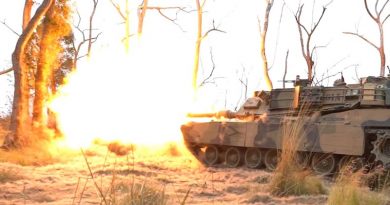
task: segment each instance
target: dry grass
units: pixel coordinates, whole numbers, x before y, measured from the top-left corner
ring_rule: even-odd
[[[30,165],[39,166],[65,161],[69,159],[76,154],[75,152],[61,148],[55,146],[52,141],[47,139],[43,139],[39,138],[39,140],[34,141],[27,146],[22,148],[9,150],[2,149],[0,148],[0,162],[8,162],[22,165],[26,166]],[[6,118],[0,118],[0,147],[3,143],[5,136],[10,133],[9,129],[10,117]]]
[[[6,118],[0,118],[0,145],[3,144],[4,137],[9,133],[9,128],[8,130],[10,119],[9,117]]]
[[[113,166],[113,170],[111,172],[111,179],[109,183],[103,183],[101,180],[99,185],[99,180],[97,176],[95,176],[94,172],[91,167],[86,154],[82,149],[82,153],[89,172],[89,179],[93,182],[95,189],[96,189],[101,200],[100,204],[111,205],[162,205],[169,204],[168,202],[169,198],[165,191],[165,186],[160,183],[149,181],[145,179],[139,180],[137,176],[133,175],[128,176],[124,179],[117,178],[116,162]],[[191,190],[188,190],[186,194],[180,203],[180,204],[184,204],[188,197]],[[103,167],[108,166],[106,163],[107,155],[103,164]],[[82,189],[80,199],[83,198],[83,192],[84,188],[79,188]],[[74,193],[78,193],[79,183]],[[132,166],[128,167],[129,170],[134,168],[134,163]],[[130,164],[128,160],[126,164]]]
[[[113,203],[113,205],[135,205],[133,204],[139,205],[143,204],[158,205],[163,205],[168,204],[168,197],[165,192],[165,187],[161,187],[157,185],[147,184],[146,180],[142,183],[137,183],[133,181],[133,182],[129,184],[125,184],[121,183],[115,187],[120,190],[120,194],[118,202]]]
[[[270,184],[270,188],[271,194],[278,196],[302,195],[311,195],[326,194],[326,190],[323,185],[321,180],[314,176],[308,171],[300,172],[298,170],[294,170],[288,174],[276,172]]]
[[[19,180],[24,178],[17,170],[8,168],[0,168],[0,183],[12,182],[13,181]]]
[[[364,187],[362,180],[365,178],[361,172],[351,174],[351,172],[341,171],[335,183],[332,187],[329,194],[328,201],[328,205],[383,205],[387,204],[386,191],[384,190],[377,192],[370,191],[367,187]]]
[[[36,166],[40,166],[67,161],[77,154],[73,151],[59,148],[54,146],[52,142],[43,140],[30,145],[19,149],[8,150],[0,149],[0,162],[8,162],[25,166],[29,166],[31,165]]]
[[[362,178],[363,182],[364,183],[373,190],[378,191],[376,192],[381,192],[385,190],[390,190],[390,170],[387,171],[382,168],[384,167],[379,167],[381,168],[376,168],[375,170],[364,176],[364,178]]]
[[[386,204],[386,200],[384,195],[380,193],[371,192],[371,191],[355,186],[351,184],[335,184],[331,189],[329,194],[328,203],[330,205],[384,205]]]
[[[309,171],[304,171],[297,163],[297,151],[301,134],[303,133],[303,121],[304,111],[301,111],[302,114],[299,115],[295,121],[291,121],[287,120],[288,124],[285,125],[284,130],[281,153],[279,162],[270,183],[270,191],[272,195],[278,196],[301,195],[306,195],[325,194],[326,190],[323,185],[321,180],[315,176]]]

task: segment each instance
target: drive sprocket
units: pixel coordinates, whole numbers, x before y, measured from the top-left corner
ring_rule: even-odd
[[[377,134],[377,139],[373,141],[372,140],[373,148],[371,151],[371,153],[375,155],[375,161],[383,163],[383,165],[386,170],[390,170],[390,130],[385,130],[387,131],[378,131]]]

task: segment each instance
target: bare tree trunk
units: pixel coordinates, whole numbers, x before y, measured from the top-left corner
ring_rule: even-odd
[[[129,48],[130,29],[130,13],[129,9],[128,0],[125,1],[125,11],[123,12],[119,5],[112,0],[110,0],[112,4],[116,9],[117,11],[124,21],[125,25],[125,38],[123,39],[124,41],[125,47],[125,51],[128,52]]]
[[[195,54],[194,63],[192,85],[194,90],[197,90],[197,83],[199,64],[199,60],[200,50],[202,38],[202,16],[203,10],[202,12],[202,7],[199,0],[196,0],[196,4],[198,21],[198,27],[196,44],[195,49]]]
[[[89,19],[89,36],[88,47],[88,51],[87,56],[90,57],[91,50],[92,44],[92,34],[93,26],[92,24],[96,9],[97,5],[99,0],[93,0],[93,9]]]
[[[45,104],[48,100],[49,96],[48,88],[52,73],[52,69],[53,65],[56,60],[56,56],[55,47],[56,42],[53,42],[54,36],[50,23],[48,19],[51,19],[54,13],[55,4],[52,4],[46,15],[43,25],[41,38],[40,45],[40,50],[39,54],[37,70],[35,80],[35,91],[33,109],[33,117],[34,127],[42,127],[46,125],[47,121],[47,109]]]
[[[383,24],[379,23],[378,24],[378,25],[380,33],[380,45],[378,49],[380,56],[380,76],[385,76],[385,69],[386,59],[384,45],[384,39]]]
[[[266,83],[267,88],[268,90],[272,90],[273,87],[272,82],[269,76],[268,69],[268,61],[267,59],[265,47],[267,30],[268,30],[269,14],[273,4],[273,0],[266,0],[267,4],[264,21],[264,24],[263,29],[261,33],[261,56],[263,60],[263,73]]]
[[[52,72],[50,85],[51,95],[55,95],[57,92],[57,82],[58,82],[56,78],[56,75],[53,73]]]
[[[42,137],[46,137],[43,131],[48,127],[48,109],[47,104],[50,98],[51,94],[49,91],[51,87],[55,87],[55,71],[59,69],[60,65],[58,57],[63,50],[63,45],[61,40],[66,36],[69,35],[70,29],[68,22],[69,13],[67,11],[68,8],[67,1],[58,1],[51,6],[41,24],[42,28],[41,31],[40,49],[38,61],[37,70],[35,77],[35,92],[33,110],[33,117],[34,133]]]
[[[148,4],[148,0],[143,0],[142,8],[140,13],[139,14],[138,30],[138,35],[140,36],[142,35],[143,27],[143,23],[146,13]]]
[[[44,0],[37,10],[34,16],[29,22],[21,35],[18,40],[14,51],[12,56],[12,60],[14,71],[15,80],[14,93],[14,97],[12,111],[11,126],[11,130],[15,133],[12,135],[7,135],[3,145],[7,147],[12,146],[22,146],[28,142],[28,137],[27,135],[31,125],[29,113],[29,94],[27,68],[25,63],[24,54],[25,49],[28,42],[39,23],[41,19],[46,13],[52,4],[53,4],[54,0]]]
[[[306,46],[306,53],[305,57],[304,55],[305,59],[308,69],[308,78],[309,82],[312,82],[313,78],[313,67],[314,63],[312,59],[313,58],[310,51],[310,45],[311,35],[309,35],[308,38]]]
[[[285,60],[285,66],[283,78],[283,88],[285,88],[286,78],[287,73],[288,69],[288,62],[289,50],[287,50]]]
[[[23,16],[22,29],[24,30],[27,26],[31,18],[31,11],[33,3],[33,1],[31,0],[25,0],[25,3],[23,12]]]

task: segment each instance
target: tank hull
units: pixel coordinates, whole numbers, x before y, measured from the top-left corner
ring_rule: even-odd
[[[344,156],[355,157],[360,157],[367,161],[372,149],[372,139],[368,139],[370,135],[390,130],[390,109],[384,108],[360,108],[345,111],[325,114],[321,114],[317,112],[302,116],[289,116],[277,114],[273,115],[271,114],[264,118],[260,118],[256,120],[232,120],[201,122],[190,122],[182,126],[181,129],[185,142],[189,145],[189,148],[198,147],[217,146],[221,153],[230,147],[238,147],[243,152],[250,148],[257,148],[262,152],[269,150],[278,150],[282,149],[284,138],[294,136],[294,140],[297,144],[296,148],[298,152],[333,154],[338,160]],[[296,133],[290,133],[294,129]],[[198,151],[193,153],[199,155]],[[299,128],[292,128],[292,125]]]

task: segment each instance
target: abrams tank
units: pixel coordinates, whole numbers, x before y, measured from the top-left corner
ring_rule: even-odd
[[[223,111],[215,113],[188,113],[190,121],[181,126],[183,137],[188,148],[198,160],[208,166],[212,166],[221,164],[229,167],[237,167],[243,165],[249,168],[256,168],[265,167],[270,170],[274,170],[277,165],[280,153],[283,148],[283,140],[291,136],[286,134],[286,129],[293,124],[300,124],[300,129],[294,133],[299,136],[293,140],[299,161],[301,166],[310,167],[317,173],[321,175],[328,175],[336,171],[347,162],[352,162],[355,169],[370,165],[382,166],[390,170],[390,77],[370,77],[362,78],[358,84],[346,84],[343,79],[337,80],[332,87],[316,86],[310,86],[308,81],[297,77],[292,88],[274,89],[270,91],[256,91],[253,96],[246,100],[238,111]]]

